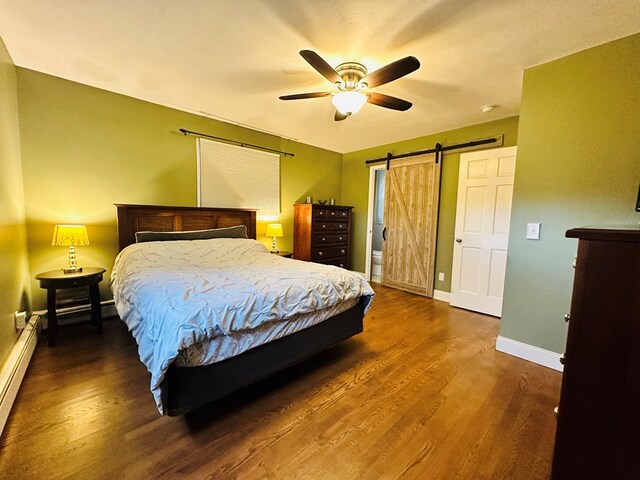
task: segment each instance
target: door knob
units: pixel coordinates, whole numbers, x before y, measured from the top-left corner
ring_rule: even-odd
[[[457,238],[454,240],[458,243],[462,243],[462,239],[461,238]]]

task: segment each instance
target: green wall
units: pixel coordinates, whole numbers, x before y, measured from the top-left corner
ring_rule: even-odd
[[[634,209],[640,174],[640,33],[633,36],[587,50],[525,71],[518,141],[518,156],[514,190],[509,251],[501,332],[502,336],[556,352],[563,352],[566,339],[566,325],[562,318],[569,310],[573,276],[572,262],[576,253],[577,240],[563,237],[567,229],[586,225],[638,223],[640,216]],[[526,222],[542,222],[541,239],[537,241],[524,239]]]
[[[436,143],[447,144],[459,143],[493,135],[504,134],[504,146],[512,146],[517,144],[518,116],[466,127],[349,153],[344,155],[342,170],[342,203],[355,206],[354,218],[353,269],[364,272],[366,251],[369,168],[364,162],[369,159],[385,157],[388,152],[396,154],[433,148]],[[445,281],[439,281],[436,274],[435,289],[450,292],[458,179],[460,154],[446,154],[441,173],[441,189],[436,258],[436,272],[445,272]]]
[[[29,306],[29,277],[26,236],[24,198],[19,132],[16,69],[2,40],[0,38],[0,173],[0,248],[0,367],[7,358],[19,335],[15,328],[13,315],[16,310],[27,310]]]
[[[293,204],[309,195],[340,200],[342,155],[278,137],[94,88],[18,67],[17,74],[23,173],[24,177],[30,270],[32,274],[62,267],[66,262],[66,248],[50,247],[53,224],[73,222],[87,224],[91,245],[76,249],[80,265],[106,267],[108,276],[117,252],[116,213],[113,203],[184,205],[196,205],[196,155],[195,138],[182,136],[177,129],[182,128],[292,152],[296,157],[282,157],[281,169],[282,221],[285,237],[278,242],[281,249],[292,250]],[[34,308],[44,308],[45,292],[33,283]],[[264,236],[266,224],[258,223],[258,239],[270,246],[270,240]],[[111,298],[107,280],[100,285],[103,298]]]

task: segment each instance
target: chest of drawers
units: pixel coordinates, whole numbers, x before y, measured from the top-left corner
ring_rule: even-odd
[[[579,239],[573,291],[567,341],[552,473],[552,480],[579,479],[640,479],[640,293],[640,225],[625,227],[570,229],[565,236]]]
[[[334,265],[344,268],[350,268],[351,247],[352,207],[335,205],[297,204],[294,208],[294,259],[303,260],[326,264]]]

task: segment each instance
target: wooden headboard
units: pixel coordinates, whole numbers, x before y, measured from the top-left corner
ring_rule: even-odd
[[[256,209],[198,207],[166,206],[146,205],[114,204],[117,208],[119,251],[129,245],[135,243],[135,232],[142,231],[149,231],[164,232],[198,230],[246,225],[248,238],[256,239]]]

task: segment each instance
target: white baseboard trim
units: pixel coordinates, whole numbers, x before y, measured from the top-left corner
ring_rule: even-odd
[[[24,330],[19,337],[10,354],[6,362],[0,371],[0,435],[1,435],[18,392],[19,388],[24,376],[37,343],[40,318],[38,315],[32,315]]]
[[[434,292],[433,299],[450,303],[450,296],[451,296],[450,292],[442,291],[438,290],[434,290]]]
[[[496,350],[558,371],[563,372],[563,366],[560,361],[561,354],[507,338],[498,335],[496,343]]]

